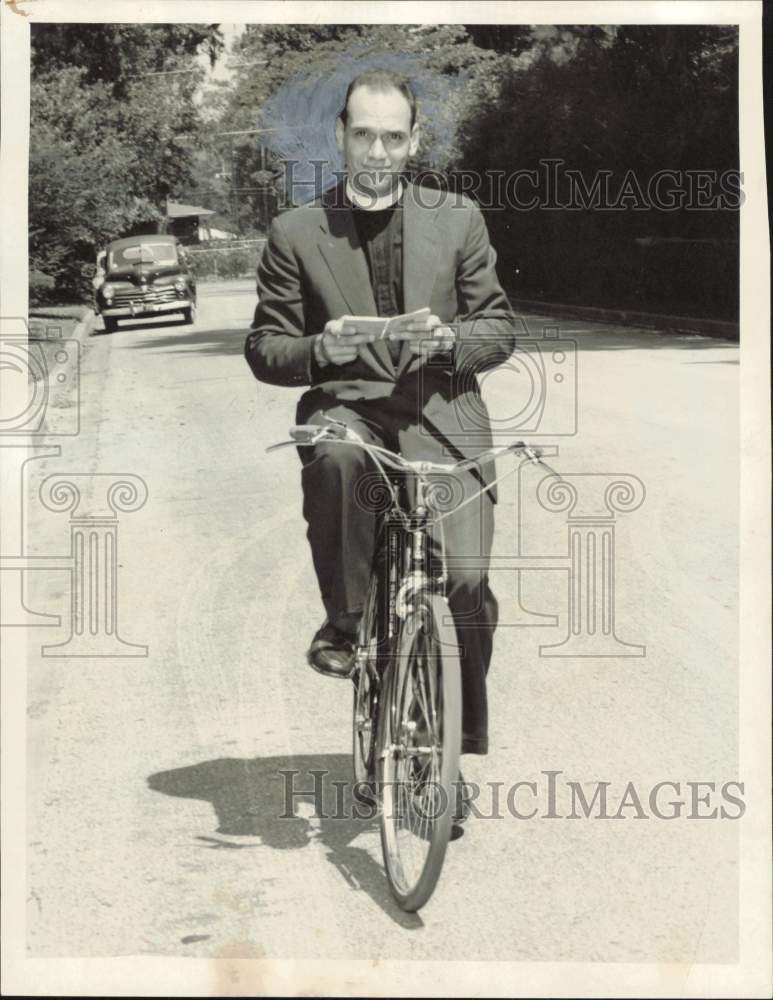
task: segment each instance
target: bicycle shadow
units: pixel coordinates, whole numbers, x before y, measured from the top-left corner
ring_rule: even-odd
[[[352,795],[352,761],[348,754],[274,756],[261,758],[222,758],[153,774],[146,780],[150,789],[171,796],[210,801],[217,816],[216,832],[227,836],[259,838],[262,846],[282,850],[303,850],[315,841],[323,845],[327,858],[351,888],[366,892],[385,914],[405,929],[417,929],[424,926],[420,916],[400,910],[390,893],[383,868],[367,850],[353,843],[359,836],[378,829],[377,813],[355,802]],[[242,849],[253,845],[218,840],[210,835],[199,835],[195,838],[213,849]]]

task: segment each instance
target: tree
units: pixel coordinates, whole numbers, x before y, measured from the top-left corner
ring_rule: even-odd
[[[133,153],[106,121],[105,108],[109,106],[109,89],[101,84],[83,87],[83,70],[71,68],[50,73],[35,80],[31,90],[31,118],[35,128],[30,143],[29,180],[29,251],[31,268],[53,277],[58,293],[74,295],[83,294],[86,287],[84,265],[94,261],[96,248],[142,220],[153,227],[160,216],[155,204],[138,192],[133,175]]]
[[[152,24],[40,24],[33,25],[31,59],[33,76],[74,66],[84,68],[86,84],[98,82],[111,84],[115,98],[125,98],[130,83],[142,74],[168,70],[175,61],[183,61],[203,50],[213,65],[223,50],[223,37],[218,25]]]
[[[204,73],[194,56],[201,47],[214,59],[223,43],[217,26],[35,24],[32,31],[32,58],[30,164],[30,257],[36,269],[55,278],[58,294],[88,294],[89,286],[83,275],[100,245],[144,224],[152,232],[164,218],[166,199],[180,196],[191,182],[193,157],[199,145],[201,122],[193,97]]]
[[[672,170],[688,184],[690,170],[726,171],[738,168],[737,73],[737,36],[732,26],[628,26],[610,27],[539,27],[532,47],[498,62],[495,73],[474,80],[467,118],[462,127],[460,165],[481,175],[498,170],[511,177],[515,171],[537,170],[540,208],[504,204],[488,218],[506,274],[520,268],[520,293],[532,298],[585,301],[654,310],[733,313],[738,298],[733,243],[737,238],[738,214],[732,211],[659,210],[649,202],[635,212],[636,193],[622,209],[546,207],[547,172],[539,163],[552,160],[561,164],[562,181],[554,196],[559,205],[568,203],[567,168],[582,176],[587,190],[606,172],[611,178],[610,192],[614,200],[627,178],[646,192],[649,179],[660,170]]]

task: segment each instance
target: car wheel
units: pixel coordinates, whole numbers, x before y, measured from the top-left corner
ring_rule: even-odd
[[[115,318],[107,316],[103,317],[104,326],[104,330],[107,335],[116,331],[118,326],[118,322]]]
[[[184,323],[189,324],[195,323],[196,317],[196,309],[195,305],[189,307],[182,310],[183,318]]]

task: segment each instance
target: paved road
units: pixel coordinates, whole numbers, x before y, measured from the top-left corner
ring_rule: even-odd
[[[562,472],[595,475],[582,481],[587,492],[613,474],[637,477],[647,490],[640,508],[616,514],[614,581],[618,638],[647,648],[644,657],[539,655],[568,634],[567,513],[544,510],[534,499],[540,475],[528,468],[521,476],[522,555],[544,560],[522,575],[519,603],[514,570],[518,515],[514,476],[501,484],[493,579],[503,614],[490,677],[492,749],[488,758],[465,758],[467,780],[503,783],[501,797],[518,780],[538,783],[538,817],[475,818],[451,846],[439,890],[419,916],[404,915],[392,904],[382,872],[377,828],[373,821],[319,817],[311,797],[294,801],[295,819],[284,819],[284,771],[297,770],[296,787],[311,788],[310,770],[324,770],[325,804],[334,807],[333,783],[350,775],[349,687],[310,672],[303,653],[321,618],[301,517],[297,461],[292,452],[263,455],[292,422],[296,391],[256,384],[242,358],[244,334],[254,303],[249,288],[204,288],[196,327],[134,325],[88,340],[82,363],[81,434],[30,473],[30,547],[41,554],[63,553],[68,545],[67,515],[44,510],[36,498],[42,476],[58,471],[137,474],[146,482],[150,498],[141,510],[119,516],[119,629],[124,640],[149,646],[147,658],[50,659],[39,656],[40,642],[65,639],[65,630],[32,633],[29,669],[28,943],[32,955],[170,955],[252,957],[673,961],[732,961],[736,951],[737,823],[652,818],[646,795],[657,781],[732,781],[737,775],[738,350],[730,342],[527,316],[531,336],[553,327],[576,344],[578,433],[552,439]],[[635,782],[648,817],[613,820],[547,818],[546,770],[584,785],[608,780],[613,813],[628,781]],[[502,429],[526,406],[537,350],[521,338],[531,360],[488,377],[483,390]],[[575,407],[571,350],[559,362],[546,350],[547,431],[570,430]],[[67,616],[70,589],[66,572],[32,573],[30,606]],[[582,494],[585,514],[604,503],[599,491]],[[539,627],[517,627],[525,608],[542,616]],[[525,813],[533,800],[522,786],[515,805]],[[567,788],[559,784],[558,813],[567,813]],[[492,788],[483,786],[483,812],[491,812]]]

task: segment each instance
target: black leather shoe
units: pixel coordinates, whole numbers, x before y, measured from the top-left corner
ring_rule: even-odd
[[[353,637],[337,628],[327,621],[315,635],[307,654],[307,659],[312,668],[323,675],[345,679],[352,675],[355,661]]]

